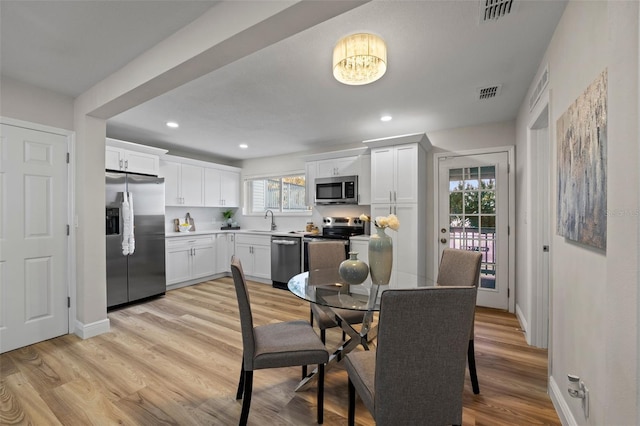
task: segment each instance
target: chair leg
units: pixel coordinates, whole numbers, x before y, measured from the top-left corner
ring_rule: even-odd
[[[304,379],[307,375],[307,367],[308,366],[304,365],[302,367],[302,379]]]
[[[348,383],[348,426],[355,426],[355,388],[351,380],[349,378]]]
[[[324,364],[318,364],[318,371],[319,377],[318,375],[317,402],[317,424],[323,424],[324,390]]]
[[[246,426],[248,418],[251,401],[253,371],[245,371],[245,381],[243,402],[241,415],[239,425],[242,426]]]
[[[244,360],[243,360],[241,368],[241,370],[238,388],[236,398],[237,400],[242,398],[244,389],[245,376],[244,365]]]
[[[479,394],[480,390],[479,389],[479,385],[477,376],[475,359],[474,340],[469,340],[468,351],[467,357],[468,357],[469,370],[472,387],[474,394]]]
[[[323,344],[326,344],[326,330],[322,329],[324,330],[320,330],[320,337]]]

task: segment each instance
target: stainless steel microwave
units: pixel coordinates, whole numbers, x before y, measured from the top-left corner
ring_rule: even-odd
[[[343,204],[358,204],[358,176],[334,176],[336,177],[315,178],[315,203],[318,205]]]

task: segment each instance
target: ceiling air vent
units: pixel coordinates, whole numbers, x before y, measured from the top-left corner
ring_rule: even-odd
[[[500,94],[501,89],[501,85],[492,85],[494,86],[490,86],[477,89],[478,97],[479,100],[484,100],[494,98]]]
[[[542,73],[529,99],[529,103],[530,111],[532,111],[535,106],[540,98],[549,81],[549,76],[548,63]]]
[[[498,19],[508,15],[515,11],[515,7],[514,0],[480,0],[480,21],[485,22]]]

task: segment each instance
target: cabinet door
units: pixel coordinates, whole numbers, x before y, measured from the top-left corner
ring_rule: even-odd
[[[313,161],[314,162],[305,162],[305,183],[306,187],[305,196],[305,201],[307,206],[311,206],[315,204],[315,179],[317,176],[317,162]]]
[[[204,170],[204,198],[205,206],[210,207],[216,207],[221,206],[222,195],[221,194],[221,171],[216,169],[206,168]]]
[[[180,163],[164,161],[160,161],[159,175],[165,178],[165,205],[170,206],[177,206],[182,204],[182,200],[180,192]]]
[[[253,276],[254,269],[253,266],[253,261],[252,246],[245,244],[240,244],[236,242],[235,249],[235,255],[240,259],[244,273],[249,276]]]
[[[395,177],[394,162],[394,147],[378,148],[371,151],[371,203],[389,203],[393,201],[393,194]]]
[[[359,174],[359,167],[358,156],[352,156],[348,157],[338,158],[317,161],[317,177],[346,176]]]
[[[159,169],[159,157],[155,155],[147,153],[126,150],[125,153],[125,171],[153,175],[158,175]]]
[[[360,173],[359,166],[359,156],[351,156],[349,157],[339,158],[334,160],[336,172],[337,175],[342,176],[358,175]]]
[[[371,159],[370,155],[362,155],[359,160],[360,164],[359,168],[360,170],[358,174],[358,188],[359,194],[358,205],[370,205],[371,203]]]
[[[220,190],[223,207],[239,207],[240,203],[240,173],[224,170],[220,172]]]
[[[350,240],[350,252],[358,252],[358,259],[364,262],[368,265],[368,241],[354,240]],[[351,291],[362,294],[366,294],[366,290],[371,284],[370,274],[365,281],[360,285],[355,286],[351,286]]]
[[[181,282],[189,280],[191,276],[190,268],[191,258],[191,248],[182,246],[166,250],[166,281],[167,285]]]
[[[215,274],[215,266],[216,260],[215,251],[213,246],[207,246],[205,247],[194,247],[192,254],[192,278],[198,278]]]
[[[111,170],[120,171],[124,164],[123,151],[120,149],[108,146],[106,146],[105,151],[105,169]]]
[[[425,279],[426,270],[425,266],[426,252],[420,251],[419,247],[424,248],[424,244],[420,244],[422,237],[419,220],[425,221],[426,218],[418,218],[418,206],[414,203],[411,204],[399,204],[394,206],[394,210],[400,222],[400,226],[398,231],[386,231],[393,238],[394,250],[393,254],[394,258],[393,270],[394,280],[394,288],[414,288],[420,285],[424,285]]]
[[[329,160],[323,160],[315,162],[316,166],[316,177],[330,177],[336,175],[336,167],[333,159]]]
[[[216,250],[216,268],[215,273],[222,273],[230,271],[230,262],[231,255],[228,249],[228,238],[229,234],[217,234],[215,242]]]
[[[271,278],[271,252],[270,245],[263,246],[261,245],[252,245],[253,251],[254,265],[253,276],[259,278],[270,280]]]
[[[418,149],[417,145],[408,145],[404,146],[399,146],[395,147],[395,162],[394,166],[395,172],[395,188],[394,201],[398,203],[406,203],[417,202],[418,198]]]
[[[203,186],[204,178],[204,168],[199,166],[195,166],[187,164],[181,164],[180,183],[180,192],[183,200],[183,204],[187,206],[204,206],[204,190]]]

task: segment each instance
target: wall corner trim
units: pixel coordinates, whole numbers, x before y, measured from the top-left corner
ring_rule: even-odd
[[[84,324],[76,320],[75,326],[74,333],[82,339],[87,339],[110,331],[110,320],[106,317],[105,319],[88,324]]]

